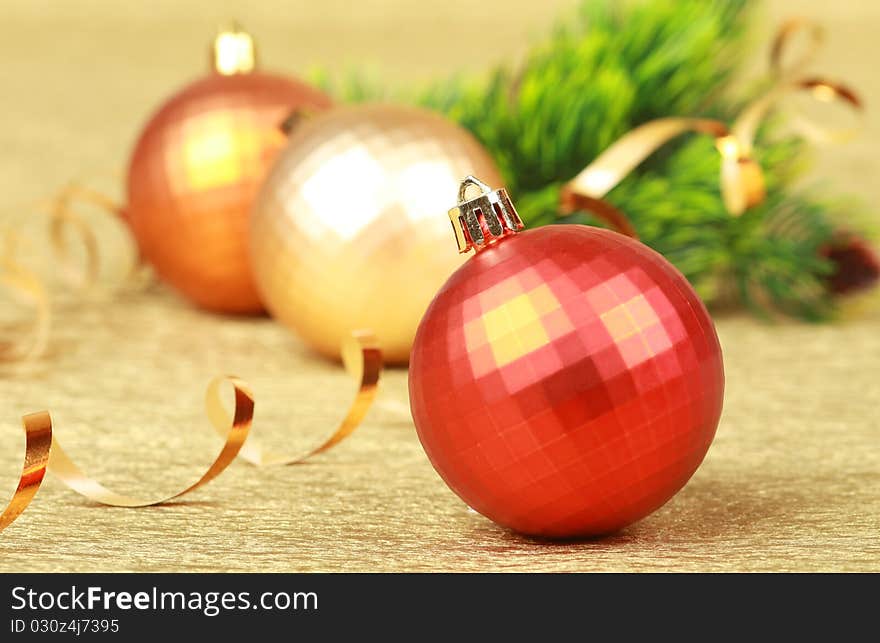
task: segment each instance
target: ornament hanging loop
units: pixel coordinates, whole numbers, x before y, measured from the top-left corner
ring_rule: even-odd
[[[517,212],[506,190],[502,188],[495,190],[474,176],[469,175],[462,180],[458,193],[458,206],[449,210],[449,215],[460,253],[465,253],[471,250],[479,251],[491,244],[522,229],[524,225]],[[467,189],[472,186],[480,189],[480,195],[471,199],[467,199]]]
[[[491,187],[477,178],[471,175],[467,175],[461,182],[458,193],[458,202],[463,204],[467,199],[467,191],[469,187],[473,186],[477,188],[481,191],[481,194],[487,194],[492,191]]]

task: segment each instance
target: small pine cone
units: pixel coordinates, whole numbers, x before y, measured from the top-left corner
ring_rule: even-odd
[[[846,235],[839,238],[823,249],[822,254],[832,262],[835,270],[827,278],[828,289],[835,295],[845,295],[868,290],[874,287],[880,278],[880,261],[876,253],[865,239],[852,235]]]

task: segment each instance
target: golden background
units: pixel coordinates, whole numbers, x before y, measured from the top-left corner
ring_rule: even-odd
[[[258,470],[240,461],[207,488],[177,504],[137,510],[96,507],[49,478],[29,510],[0,537],[0,571],[257,571],[880,570],[880,315],[876,311],[833,325],[759,322],[742,315],[718,317],[728,381],[724,416],[706,461],[688,486],[658,513],[610,538],[574,544],[538,544],[499,529],[463,506],[434,473],[418,444],[406,406],[406,373],[389,372],[376,407],[348,443],[302,466]],[[0,23],[0,210],[46,197],[69,179],[122,169],[139,128],[160,100],[205,69],[208,42],[218,24],[236,17],[258,38],[264,68],[296,73],[318,64],[337,72],[365,62],[391,83],[415,82],[516,57],[576,0],[515,1],[250,2],[6,1]],[[124,492],[173,490],[197,476],[218,445],[201,411],[204,386],[214,373],[233,372],[252,383],[257,401],[255,436],[277,448],[311,445],[336,422],[354,387],[339,369],[311,356],[287,331],[269,320],[222,319],[197,312],[159,287],[148,292],[58,309],[50,356],[33,372],[0,379],[0,491],[14,489],[24,440],[17,422],[22,413],[49,408],[59,437],[83,468]],[[866,130],[857,142],[823,152],[816,173],[841,193],[852,193],[877,212],[876,150],[880,144],[875,107],[880,101],[875,65],[880,6],[870,1],[775,0],[767,6],[762,36],[769,37],[777,20],[795,13],[820,20],[830,33],[816,69],[844,79],[859,88],[870,110]],[[754,70],[762,65],[758,39]]]

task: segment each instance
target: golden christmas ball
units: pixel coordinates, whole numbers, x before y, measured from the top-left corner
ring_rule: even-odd
[[[249,215],[257,192],[273,160],[288,140],[280,125],[295,109],[318,110],[329,107],[332,101],[322,93],[298,80],[254,71],[253,44],[244,32],[223,32],[214,43],[215,73],[191,84],[165,102],[145,126],[132,154],[128,171],[126,217],[144,258],[151,263],[161,278],[199,306],[218,312],[239,313],[260,312],[262,308],[250,270],[247,239]]]
[[[433,295],[464,259],[448,241],[450,232],[447,214],[449,194],[455,194],[463,177],[474,174],[500,185],[500,174],[487,152],[468,132],[435,113],[411,107],[375,104],[334,109],[298,123],[260,191],[251,220],[251,260],[257,285],[266,309],[321,353],[338,360],[340,344],[354,330],[368,328],[375,333],[388,363],[406,364],[418,324]]]

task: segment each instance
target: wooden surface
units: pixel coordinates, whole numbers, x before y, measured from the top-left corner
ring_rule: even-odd
[[[0,537],[0,571],[208,571],[797,570],[880,570],[880,314],[875,307],[837,325],[764,324],[742,316],[718,317],[728,379],[724,416],[714,446],[690,484],[666,508],[615,536],[597,541],[561,544],[536,543],[506,532],[467,510],[436,476],[419,446],[407,411],[405,371],[389,371],[376,407],[348,442],[305,465],[261,470],[239,461],[207,488],[174,505],[135,510],[93,506],[49,478],[30,509]],[[63,181],[97,170],[121,167],[137,128],[161,96],[198,72],[205,56],[202,41],[220,20],[234,14],[262,39],[264,60],[280,70],[297,70],[319,61],[338,69],[363,57],[374,61],[391,79],[403,81],[516,55],[568,2],[444,3],[444,9],[426,9],[422,2],[351,3],[225,3],[159,3],[137,7],[79,1],[53,4],[16,1],[5,7],[0,37],[4,99],[0,104],[0,188],[9,207],[46,196]],[[224,319],[198,313],[158,288],[112,300],[61,307],[49,356],[33,370],[0,379],[0,491],[14,488],[23,445],[18,416],[47,407],[53,414],[59,439],[86,470],[121,491],[149,493],[174,490],[196,477],[219,445],[201,412],[204,387],[212,375],[230,371],[252,382],[257,402],[255,437],[279,449],[309,446],[331,429],[354,388],[342,370],[311,357],[292,335],[268,319]],[[880,85],[869,61],[880,16],[876,3],[853,2],[823,9],[820,1],[771,3],[771,19],[797,11],[822,19],[830,29],[829,48],[820,67],[852,80],[865,93],[869,107],[880,101]],[[879,139],[873,118],[859,143],[832,151],[819,166],[825,177],[877,206],[876,151]],[[506,8],[497,21],[497,49],[487,53],[475,44],[481,21],[461,21],[463,6],[484,17],[503,4]]]

